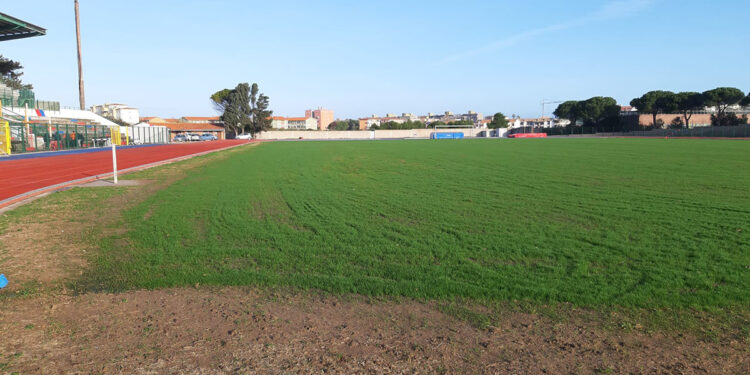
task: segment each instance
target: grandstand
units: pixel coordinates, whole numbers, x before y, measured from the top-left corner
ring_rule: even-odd
[[[50,122],[59,123],[94,124],[97,125],[116,126],[117,124],[92,112],[77,109],[61,107],[59,102],[55,101],[39,101],[35,99],[35,95],[33,91],[29,89],[14,90],[0,82],[0,100],[2,103],[2,117],[8,121],[23,121],[27,118],[30,123],[46,123]]]
[[[40,27],[18,19],[3,13],[0,13],[0,41],[4,41],[38,36],[46,35],[46,29]]]

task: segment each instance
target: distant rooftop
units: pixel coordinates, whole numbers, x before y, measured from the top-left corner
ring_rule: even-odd
[[[218,116],[204,117],[190,116],[192,117],[185,116],[184,119],[190,121],[219,121],[220,119],[220,117]]]
[[[40,27],[18,19],[3,13],[0,13],[0,41],[4,41],[38,36],[46,35],[46,29]]]

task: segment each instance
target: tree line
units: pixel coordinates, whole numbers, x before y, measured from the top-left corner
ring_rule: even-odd
[[[600,130],[607,126],[611,128],[616,126],[619,122],[619,115],[621,108],[614,98],[608,97],[597,96],[581,101],[566,101],[560,104],[553,113],[556,117],[569,120],[571,122],[570,126],[575,126],[580,121],[586,126],[590,126]]]
[[[750,94],[747,95],[739,89],[730,87],[720,87],[704,92],[675,92],[659,90],[650,91],[637,98],[631,99],[630,105],[636,108],[639,113],[652,115],[653,120],[650,128],[660,128],[665,125],[657,118],[659,114],[679,114],[681,119],[668,125],[676,128],[689,127],[692,116],[696,113],[705,111],[706,107],[716,107],[716,112],[711,117],[712,126],[726,126],[746,124],[748,118],[744,115],[740,117],[727,111],[730,106],[735,105],[750,106]],[[554,112],[555,117],[571,120],[570,126],[575,126],[580,122],[584,126],[588,126],[600,131],[604,129],[613,130],[622,130],[622,125],[619,114],[621,109],[614,98],[597,96],[583,101],[572,100],[561,103]]]
[[[719,87],[702,93],[696,92],[681,92],[677,93],[659,90],[647,92],[639,98],[635,98],[630,102],[631,106],[636,107],[639,112],[653,115],[652,127],[660,127],[657,118],[658,114],[678,113],[682,115],[685,128],[689,127],[691,117],[694,113],[704,111],[706,107],[716,107],[716,113],[711,117],[712,125],[717,126],[725,126],[747,124],[747,118],[738,118],[736,114],[727,112],[728,107],[734,105],[750,106],[750,94],[746,95],[739,89],[731,87]],[[683,124],[673,124],[682,127]]]

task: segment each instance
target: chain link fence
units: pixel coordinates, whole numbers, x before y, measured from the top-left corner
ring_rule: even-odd
[[[75,149],[81,149],[107,146],[111,144],[112,132],[111,127],[99,125],[55,124],[26,124],[15,122],[9,122],[8,130],[10,137],[10,153],[14,154],[41,151],[53,151]]]
[[[110,146],[114,139],[115,145],[129,145],[162,144],[170,143],[170,130],[164,126],[142,127],[131,127],[109,126],[89,124],[77,124],[33,123],[25,124],[21,122],[2,122],[0,126],[0,148],[0,154],[15,154],[42,151],[54,151],[103,147]]]

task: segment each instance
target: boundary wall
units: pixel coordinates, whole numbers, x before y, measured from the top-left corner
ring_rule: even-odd
[[[430,135],[435,132],[448,133],[463,132],[465,137],[473,137],[482,136],[488,132],[488,129],[477,129],[445,128],[443,129],[421,129],[399,130],[351,131],[315,131],[273,130],[260,133],[256,138],[260,140],[288,140],[297,139],[320,140],[339,140],[343,139],[360,140],[422,138],[430,138]]]

